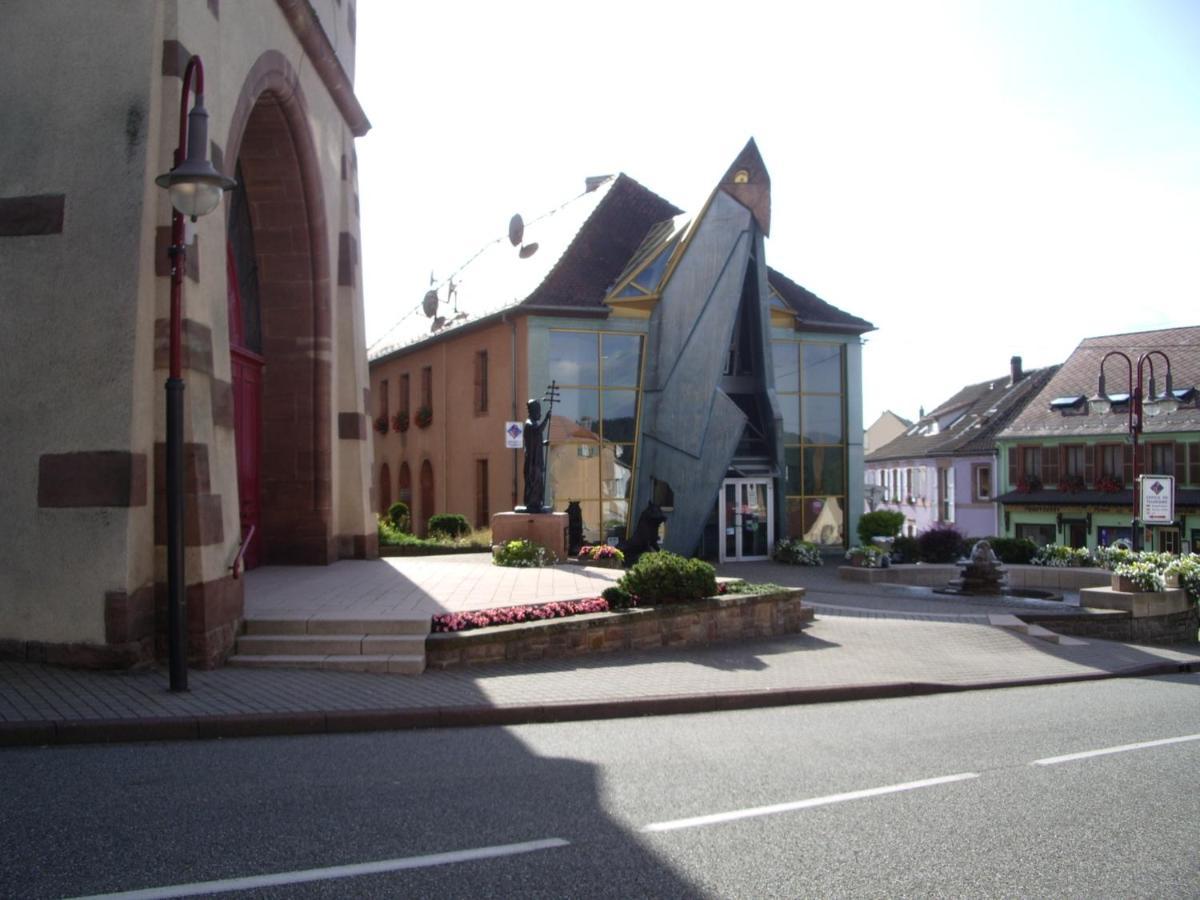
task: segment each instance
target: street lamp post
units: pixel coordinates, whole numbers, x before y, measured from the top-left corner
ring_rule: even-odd
[[[172,170],[156,178],[156,184],[169,190],[173,210],[171,243],[168,254],[171,265],[169,331],[169,376],[166,382],[167,615],[170,691],[187,691],[187,649],[184,538],[183,441],[183,381],[181,371],[182,287],[186,261],[184,216],[189,216],[193,221],[218,207],[224,191],[235,186],[235,181],[217,172],[208,160],[207,115],[203,101],[203,64],[197,55],[189,60],[184,74],[180,108],[179,142],[174,154]],[[195,101],[189,113],[186,105],[194,85]]]
[[[1139,535],[1138,522],[1140,503],[1140,489],[1139,480],[1141,465],[1139,450],[1139,438],[1143,425],[1143,373],[1146,368],[1149,372],[1148,388],[1151,401],[1156,399],[1156,390],[1154,368],[1154,356],[1160,357],[1166,367],[1164,397],[1170,396],[1172,391],[1172,380],[1170,359],[1162,351],[1152,350],[1140,355],[1135,363],[1123,351],[1115,350],[1107,353],[1101,360],[1100,367],[1098,393],[1101,398],[1108,399],[1105,381],[1104,365],[1110,357],[1117,356],[1126,361],[1129,390],[1128,413],[1128,426],[1132,450],[1132,481],[1133,513],[1131,523],[1131,542],[1133,551],[1139,550],[1141,542]]]

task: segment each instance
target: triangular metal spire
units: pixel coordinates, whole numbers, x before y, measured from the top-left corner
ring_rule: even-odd
[[[765,235],[769,236],[770,224],[770,177],[754,140],[752,137],[731,165],[719,184],[719,189],[725,192],[749,209]]]

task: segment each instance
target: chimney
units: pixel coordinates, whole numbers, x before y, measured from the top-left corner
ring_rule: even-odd
[[[604,175],[602,176],[589,176],[585,178],[585,192],[592,192],[612,178],[612,175]]]
[[[1012,356],[1010,362],[1011,371],[1010,386],[1014,385],[1020,381],[1024,376],[1022,368],[1022,358],[1019,356]]]

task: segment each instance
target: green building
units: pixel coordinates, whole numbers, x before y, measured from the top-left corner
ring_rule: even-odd
[[[1136,475],[1159,476],[1163,486],[1169,479],[1174,485],[1174,514],[1170,521],[1149,525],[1139,521],[1141,547],[1176,553],[1200,546],[1200,390],[1200,326],[1196,326],[1085,339],[1023,412],[998,437],[1003,487],[1000,497],[1004,536],[1029,538],[1040,544],[1055,543],[1092,548],[1133,537]],[[1142,415],[1135,466],[1131,428],[1137,414],[1136,391],[1140,379]]]

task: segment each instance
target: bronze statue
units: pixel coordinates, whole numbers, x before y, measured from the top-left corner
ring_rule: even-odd
[[[545,512],[544,498],[545,494],[545,448],[548,443],[548,424],[552,411],[547,411],[545,417],[541,417],[541,406],[538,400],[530,399],[527,404],[529,416],[524,424],[523,433],[524,463],[524,511],[531,513]]]

